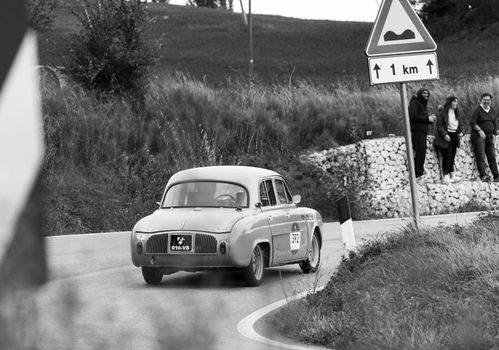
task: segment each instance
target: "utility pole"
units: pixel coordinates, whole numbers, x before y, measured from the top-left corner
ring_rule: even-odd
[[[253,45],[252,24],[252,17],[251,0],[247,0],[249,1],[248,10],[248,16],[249,36],[249,48],[250,52],[249,69],[249,85],[251,86],[252,81],[253,77]]]

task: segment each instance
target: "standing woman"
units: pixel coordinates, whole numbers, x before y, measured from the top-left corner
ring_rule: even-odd
[[[437,115],[436,132],[434,143],[435,146],[441,149],[443,158],[442,166],[443,174],[443,183],[446,184],[461,180],[461,178],[454,173],[454,162],[457,148],[460,146],[460,139],[463,135],[462,133],[460,116],[458,106],[458,99],[454,95],[447,98],[443,108]]]

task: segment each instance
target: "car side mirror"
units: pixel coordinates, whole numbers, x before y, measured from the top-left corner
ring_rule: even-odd
[[[160,207],[161,209],[161,202],[156,202],[156,203],[159,209]]]
[[[292,200],[294,204],[298,204],[300,203],[302,198],[301,199],[301,195],[297,194],[299,195],[293,195]]]
[[[260,202],[256,202],[255,205],[255,207],[260,208],[262,207],[262,203]]]

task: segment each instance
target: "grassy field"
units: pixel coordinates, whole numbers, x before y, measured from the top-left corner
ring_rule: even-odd
[[[369,81],[366,57],[364,51],[373,23],[359,22],[315,21],[294,19],[276,16],[253,15],[254,69],[257,81],[286,84],[302,81],[334,86],[340,83],[355,83],[362,88],[367,88]],[[150,33],[151,40],[161,44],[157,57],[158,61],[153,74],[160,75],[180,71],[189,76],[216,86],[224,85],[229,81],[247,79],[249,60],[249,34],[243,23],[240,14],[201,8],[149,3],[148,7],[152,19]],[[474,77],[499,74],[499,49],[492,38],[480,40],[474,38],[464,39],[460,37],[458,42],[451,39],[437,43],[441,79],[455,82]],[[65,53],[64,41],[68,39],[68,34],[76,32],[79,27],[68,6],[61,6],[53,28],[40,37],[41,64],[59,65]]]
[[[281,332],[305,342],[323,345],[333,349],[434,349],[499,349],[499,238],[499,217],[489,216],[465,227],[437,228],[417,230],[408,228],[396,233],[391,233],[365,244],[357,255],[343,261],[325,288],[319,292],[284,307],[269,323]]]

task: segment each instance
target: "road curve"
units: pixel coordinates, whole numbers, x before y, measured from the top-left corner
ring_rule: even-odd
[[[281,346],[276,342],[259,342],[244,336],[237,328],[238,323],[252,313],[278,301],[325,284],[333,273],[343,254],[339,223],[325,223],[321,271],[316,275],[303,275],[297,265],[267,269],[263,284],[255,288],[248,288],[237,274],[214,272],[178,273],[164,277],[162,284],[158,286],[149,286],[144,283],[139,269],[132,265],[129,252],[130,232],[123,232],[47,237],[46,242],[50,281],[37,293],[36,302],[39,326],[32,330],[39,339],[38,346],[43,349],[222,349],[235,349],[242,350],[291,348],[291,345]],[[358,243],[379,233],[398,229],[408,224],[412,219],[388,219],[353,222],[354,231]],[[423,225],[454,224],[464,224],[476,218],[479,213],[468,213],[422,217]],[[281,343],[299,345],[281,337],[276,336]]]

